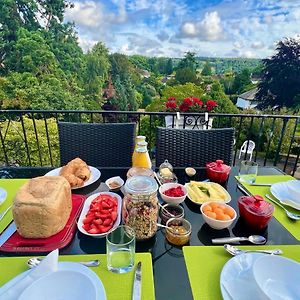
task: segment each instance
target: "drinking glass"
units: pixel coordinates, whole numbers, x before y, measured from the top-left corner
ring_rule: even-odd
[[[135,235],[133,229],[125,225],[121,225],[111,232],[107,234],[106,238],[107,258],[107,268],[111,271],[117,273],[124,273],[128,272],[132,269],[134,265],[135,249]]]
[[[241,163],[239,173],[239,178],[240,182],[248,183],[249,184],[253,184],[256,180],[256,178],[258,170],[258,164],[254,162],[248,161],[241,161]]]

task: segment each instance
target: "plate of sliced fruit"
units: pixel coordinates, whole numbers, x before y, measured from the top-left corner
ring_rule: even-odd
[[[80,232],[87,235],[98,238],[105,237],[109,232],[113,230],[119,225],[121,220],[121,216],[122,198],[118,194],[111,192],[100,192],[92,195],[86,199],[85,203],[79,218],[77,225]]]

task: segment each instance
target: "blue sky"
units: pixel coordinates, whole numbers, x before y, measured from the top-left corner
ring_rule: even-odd
[[[182,57],[186,51],[193,51],[199,56],[222,57],[236,57],[263,58],[273,54],[276,42],[285,37],[293,37],[300,36],[300,0],[182,0],[74,0],[75,7],[66,11],[65,20],[75,22],[78,33],[80,46],[86,51],[99,41],[104,42],[111,52],[120,52],[126,54],[139,54],[150,56]]]

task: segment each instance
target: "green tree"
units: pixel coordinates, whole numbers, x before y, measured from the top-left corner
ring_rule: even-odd
[[[115,91],[115,95],[112,99],[108,100],[115,110],[129,110],[134,111],[138,108],[140,104],[135,91],[135,86],[132,79],[132,74],[135,74],[136,71],[133,65],[125,55],[115,53],[110,56],[111,70],[111,74],[113,79],[113,83]]]
[[[38,78],[29,72],[20,73],[12,72],[4,80],[0,81],[0,90],[3,96],[2,107],[4,109],[31,109],[52,110],[50,109],[65,110],[84,109],[84,100],[82,95],[81,97],[81,90],[72,78],[63,78],[65,77],[58,78],[51,74],[47,74],[39,77]]]
[[[6,63],[7,68],[11,71],[20,72],[30,72],[37,76],[44,74],[49,74],[54,73],[58,71],[58,63],[55,56],[46,42],[41,32],[35,31],[31,31],[31,32],[26,29],[21,28],[17,34],[17,39],[13,48],[13,55],[11,55],[7,58]]]
[[[86,58],[86,64],[84,80],[85,86],[84,85],[86,97],[94,102],[94,109],[102,106],[104,102],[102,94],[103,94],[103,87],[105,83],[108,79],[108,74],[110,66],[109,56],[108,54],[108,50],[103,43],[98,43],[93,46],[92,50],[87,53]]]
[[[209,61],[207,61],[204,65],[203,70],[202,68],[201,74],[204,76],[211,76],[212,74],[212,69],[211,65]]]
[[[205,98],[210,99],[217,101],[218,105],[216,109],[217,112],[224,113],[237,113],[239,112],[238,108],[237,108],[226,94],[225,94],[221,84],[217,81],[216,81],[212,84],[210,92],[205,96]]]
[[[184,84],[189,82],[193,83],[197,83],[198,82],[196,74],[192,69],[188,68],[181,68],[183,69],[179,69],[176,71],[175,80],[180,84]]]
[[[64,24],[54,24],[48,31],[44,31],[44,35],[48,45],[55,56],[59,64],[59,66],[65,74],[72,74],[72,76],[76,76],[77,80],[83,81],[84,72],[81,71],[85,68],[85,57],[81,48],[79,47],[73,24]]]
[[[43,1],[37,0],[2,0],[0,3],[0,21],[1,19],[0,36],[2,39],[0,51],[0,64],[5,62],[6,58],[11,55],[11,51],[17,38],[17,33],[21,27],[30,31],[35,31],[41,29],[49,30],[54,24],[60,24],[63,20],[63,16],[66,6],[72,6],[72,5],[63,0],[47,0]],[[5,65],[4,72],[8,71]]]
[[[300,104],[298,95],[300,94],[300,43],[299,39],[287,38],[277,43],[276,53],[271,58],[263,60],[264,67],[262,79],[258,86],[258,91],[255,97],[260,100],[259,108],[265,108],[269,106],[273,107],[274,106],[284,107],[285,106],[290,108],[299,106]]]
[[[54,166],[59,166],[59,141],[58,137],[57,124],[56,120],[52,118],[46,120],[35,118],[35,128],[32,118],[24,116],[23,119],[23,123],[26,134],[28,148],[30,155],[30,165],[29,163],[23,130],[22,124],[20,121],[12,120],[6,120],[1,123],[0,129],[3,136],[6,136],[4,143],[8,158],[9,163],[16,163],[22,166],[51,166],[50,156],[48,144],[48,138],[50,143],[52,160]],[[4,151],[0,151],[0,164],[4,166],[5,162]],[[38,145],[36,141],[36,132],[38,137]],[[47,132],[45,126],[45,122],[47,122]]]
[[[167,61],[165,72],[167,76],[168,75],[172,74],[173,70],[173,63],[171,58],[170,57]]]
[[[244,92],[246,86],[247,86],[252,83],[251,82],[250,77],[251,73],[250,73],[249,69],[244,69],[240,72],[242,73],[237,74],[234,80],[232,89],[234,93],[240,94],[240,93]]]
[[[177,67],[177,69],[182,69],[187,68],[191,70],[196,73],[196,72],[198,65],[195,55],[195,53],[187,51],[183,59],[181,59]]]

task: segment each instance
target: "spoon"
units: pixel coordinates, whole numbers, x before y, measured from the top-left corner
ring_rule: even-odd
[[[164,225],[163,225],[159,223],[157,223],[157,226],[160,227],[168,229],[174,232],[175,234],[178,233],[178,229],[176,228],[177,229]]]
[[[293,213],[288,210],[282,205],[278,202],[271,198],[272,197],[268,194],[266,194],[265,197],[271,201],[276,204],[280,207],[285,211],[287,216],[291,219],[296,220],[300,220],[300,215],[296,214]]]
[[[212,239],[212,243],[216,244],[231,243],[235,243],[243,241],[248,241],[254,244],[263,244],[266,242],[266,238],[262,236],[258,235],[251,235],[248,237],[229,237]]]
[[[161,186],[162,184],[159,178],[158,177],[156,172],[154,172],[154,175],[159,185]]]
[[[177,217],[171,213],[158,202],[158,204],[160,207],[162,209],[170,216],[174,218]]]
[[[225,250],[229,252],[233,256],[245,253],[254,252],[264,253],[268,254],[279,255],[283,253],[281,249],[263,250],[242,250],[234,246],[227,244],[224,245]]]
[[[30,258],[27,262],[27,266],[28,264],[29,268],[33,268],[39,265],[39,264],[43,259],[44,258],[36,257],[32,257],[34,258]],[[85,266],[90,267],[95,267],[99,265],[100,264],[99,260],[89,260],[91,261],[81,262],[76,262]]]

